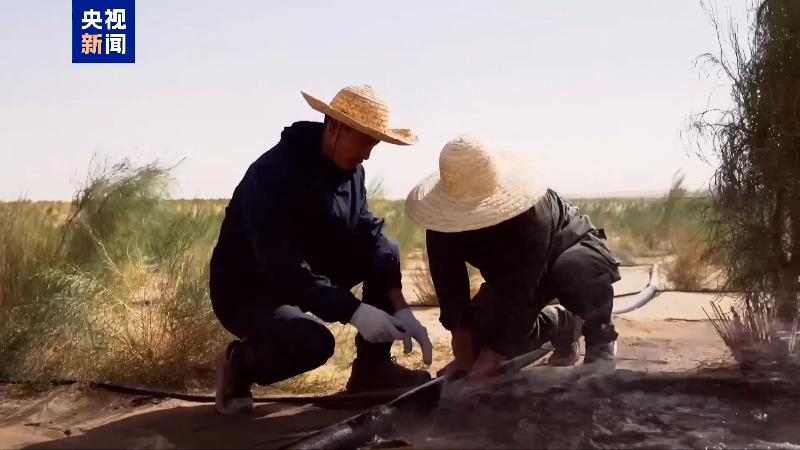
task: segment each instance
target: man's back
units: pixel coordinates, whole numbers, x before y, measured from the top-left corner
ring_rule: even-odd
[[[555,258],[595,229],[589,218],[579,212],[578,208],[549,189],[543,198],[535,205],[520,215],[491,227],[457,233],[441,233],[428,231],[428,238],[441,242],[453,257],[459,255],[467,262],[480,269],[486,279],[503,279],[508,276],[524,276],[528,268],[549,266]]]
[[[554,219],[555,233],[553,245],[553,252],[556,257],[581,240],[584,236],[597,229],[588,216],[581,213],[578,207],[571,202],[552,190],[548,190],[547,196]]]

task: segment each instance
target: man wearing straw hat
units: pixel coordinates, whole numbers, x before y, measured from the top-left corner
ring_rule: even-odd
[[[253,410],[252,384],[268,385],[305,373],[322,365],[334,354],[335,338],[322,322],[351,324],[357,329],[355,358],[347,387],[350,391],[414,387],[432,378],[427,370],[410,370],[395,363],[390,354],[393,341],[404,340],[406,354],[412,350],[412,338],[421,345],[424,364],[431,364],[432,346],[426,331],[408,307],[402,295],[399,249],[383,232],[384,220],[374,216],[368,206],[363,164],[379,141],[404,146],[418,142],[411,130],[390,128],[388,108],[370,86],[352,86],[341,89],[329,104],[302,92],[309,106],[325,115],[324,123],[299,121],[284,129],[279,142],[253,162],[234,191],[228,206],[210,264],[210,291],[214,312],[224,328],[237,337],[218,357],[216,407],[223,415]],[[350,291],[363,281],[363,302]]]
[[[412,190],[406,200],[407,211],[411,218],[426,229],[426,244],[432,281],[441,307],[440,323],[452,333],[454,360],[441,371],[441,375],[468,374],[468,379],[479,380],[497,374],[501,361],[533,350],[549,340],[556,348],[549,362],[554,365],[573,365],[579,360],[578,331],[585,337],[584,363],[615,360],[617,334],[612,323],[613,283],[621,279],[618,269],[619,263],[605,244],[604,232],[593,225],[588,217],[580,214],[577,208],[553,191],[536,184],[530,164],[519,156],[498,154],[490,144],[472,136],[464,135],[451,140],[442,149],[439,160],[440,171],[431,175]],[[471,302],[466,262],[479,269],[485,281]],[[548,306],[556,298],[561,305]]]

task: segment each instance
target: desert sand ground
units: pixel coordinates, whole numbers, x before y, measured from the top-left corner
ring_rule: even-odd
[[[226,417],[216,414],[213,404],[121,395],[99,390],[83,390],[73,387],[63,387],[32,396],[21,395],[14,386],[0,386],[0,448],[277,448],[290,442],[301,435],[345,419],[360,412],[352,410],[328,410],[309,405],[301,406],[274,404],[260,404],[254,415],[245,417]],[[721,362],[725,357],[725,347],[703,311],[713,299],[723,304],[731,300],[706,294],[690,294],[665,292],[645,307],[615,318],[620,335],[618,367],[644,371],[683,371]],[[438,323],[438,311],[435,307],[416,310],[419,316],[429,330],[433,340],[437,342],[437,359],[430,369],[433,373],[447,362],[447,334]],[[615,286],[617,294],[637,292],[647,284],[647,268],[624,268],[622,280]],[[412,355],[404,356],[401,361],[409,358],[420,359],[416,349]]]

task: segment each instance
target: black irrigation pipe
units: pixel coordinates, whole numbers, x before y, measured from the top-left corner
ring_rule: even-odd
[[[438,404],[442,390],[447,379],[441,376],[404,394],[387,404],[377,406],[346,420],[314,433],[283,448],[296,450],[315,449],[343,449],[363,447],[378,436],[390,433],[393,425],[399,417],[410,414],[424,414],[435,408]],[[612,314],[622,314],[636,310],[648,303],[660,293],[657,266],[653,265],[650,272],[650,279],[646,288],[636,295],[636,299],[627,305],[619,305],[613,309]],[[539,360],[554,349],[549,342],[538,349],[502,363],[502,373],[512,373],[518,371]]]
[[[320,396],[308,395],[266,396],[253,398],[256,403],[313,404],[333,408],[345,408],[379,403],[401,398],[406,394],[396,397],[404,391],[392,390],[390,391],[371,392],[358,394],[338,393]],[[79,380],[62,379],[49,381],[46,383],[54,386],[83,385],[121,394],[155,398],[169,398],[198,403],[211,403],[215,401],[214,395],[173,392],[161,390],[127,386],[113,383],[83,383]],[[642,306],[659,293],[657,265],[653,265],[651,269],[651,277],[648,286],[639,293],[622,294],[614,297],[638,297],[629,307],[614,309],[614,315],[629,312]],[[11,384],[22,385],[35,383],[28,380],[10,380],[0,379],[0,384]],[[641,299],[647,299],[644,303]]]
[[[303,405],[311,404],[323,406],[329,409],[343,409],[358,408],[376,404],[382,402],[390,401],[406,391],[399,389],[382,391],[372,391],[364,393],[353,393],[341,392],[324,395],[274,395],[258,397],[254,397],[254,403],[279,403]],[[100,382],[96,383],[82,382],[78,380],[52,380],[44,383],[54,386],[82,385],[87,387],[99,389],[120,394],[159,399],[174,399],[197,403],[212,403],[216,400],[214,394],[197,394],[176,392],[128,386],[112,383]],[[0,385],[19,385],[34,384],[29,380],[12,380],[0,379]]]
[[[313,433],[301,440],[282,448],[295,450],[316,449],[348,449],[361,447],[371,441],[377,436],[390,432],[395,421],[399,415],[412,413],[425,414],[437,406],[443,389],[446,383],[446,378],[440,376],[404,394],[387,404],[376,406],[347,420]],[[532,352],[504,362],[501,370],[506,373],[513,373],[537,361],[552,351],[552,347],[548,341],[543,347]]]
[[[661,291],[662,292],[690,293],[711,294],[742,294],[742,291],[733,290],[725,289],[719,289],[703,288],[691,290],[687,289],[682,289],[668,288]]]

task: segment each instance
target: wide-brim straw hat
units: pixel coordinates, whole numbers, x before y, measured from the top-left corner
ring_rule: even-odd
[[[497,150],[489,143],[469,135],[462,135],[448,142],[441,151],[439,159],[439,171],[431,174],[410,191],[405,202],[407,214],[418,224],[427,229],[443,232],[458,232],[479,229],[495,225],[512,218],[530,209],[545,195],[547,188],[537,183],[532,160],[517,153]]]
[[[389,107],[370,85],[362,85],[360,86],[347,86],[340,90],[329,103],[323,101],[305,92],[300,92],[311,108],[347,125],[358,131],[381,141],[397,145],[412,145],[418,143],[418,137],[409,129],[389,127]]]

